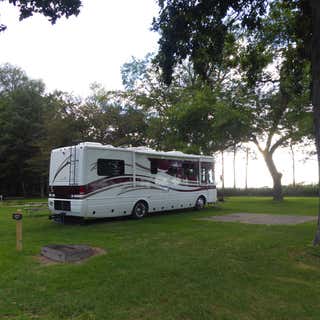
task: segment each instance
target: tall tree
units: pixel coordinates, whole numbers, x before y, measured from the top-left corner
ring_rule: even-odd
[[[206,83],[210,83],[211,69],[222,61],[227,37],[231,32],[236,32],[240,37],[244,37],[241,43],[244,48],[241,64],[246,76],[246,81],[253,89],[254,95],[258,92],[264,93],[266,88],[276,82],[278,94],[273,99],[272,105],[274,122],[268,120],[269,124],[266,149],[259,146],[259,150],[263,152],[266,163],[274,181],[275,199],[281,199],[281,175],[276,168],[272,156],[276,148],[290,137],[286,135],[274,144],[272,142],[285,120],[288,128],[292,127],[297,128],[297,119],[290,119],[295,112],[290,112],[290,117],[286,110],[289,106],[291,110],[295,109],[297,115],[302,114],[299,107],[306,107],[306,101],[298,101],[297,97],[304,91],[303,99],[308,92],[304,75],[310,61],[307,54],[301,55],[303,45],[310,47],[310,32],[303,34],[302,29],[307,26],[310,30],[310,2],[304,0],[294,1],[279,0],[270,2],[261,0],[241,1],[214,1],[160,0],[160,14],[153,24],[154,29],[160,33],[158,62],[163,72],[163,80],[169,84],[172,80],[172,74],[175,66],[187,58],[193,62],[195,71]],[[274,79],[271,72],[266,72],[266,68],[273,61],[282,63],[279,70],[280,79]],[[271,104],[264,104],[258,112],[266,120],[263,107]],[[257,143],[257,129],[252,138]],[[292,102],[290,94],[293,94],[296,101]],[[312,59],[312,66],[316,65],[316,60]],[[320,111],[319,113],[319,129],[320,127]],[[314,1],[314,6],[319,3]],[[295,130],[296,135],[300,130]]]
[[[283,200],[282,187],[281,183],[282,175],[277,168],[274,159],[275,152],[281,147],[286,146],[291,142],[296,143],[300,141],[307,135],[309,130],[306,124],[310,124],[311,120],[310,113],[306,112],[303,107],[299,110],[293,106],[283,102],[281,93],[276,93],[270,92],[262,99],[260,98],[258,102],[258,108],[254,109],[256,130],[252,127],[252,136],[251,140],[255,143],[262,155],[273,180],[274,194],[274,200]]]
[[[262,0],[243,0],[219,1],[203,0],[199,1],[193,0],[158,0],[160,11],[159,17],[153,21],[153,29],[160,33],[158,60],[163,73],[163,78],[167,85],[171,83],[175,66],[188,58],[193,62],[194,67],[196,74],[200,75],[202,79],[207,80],[211,70],[217,63],[220,65],[223,55],[225,40],[231,28],[243,26],[247,28],[252,29],[259,26],[261,15],[265,14],[266,6],[266,1]]]
[[[240,141],[248,139],[251,120],[251,113],[249,107],[241,104],[238,100],[230,101],[227,94],[223,99],[219,92],[215,92],[209,87],[200,87],[186,88],[181,96],[180,101],[172,105],[166,114],[166,136],[163,141],[169,141],[172,147],[175,147],[186,152],[210,154],[220,150],[225,150]]]
[[[145,145],[147,124],[146,121],[146,112],[141,107],[137,106],[129,99],[125,93],[105,90],[101,85],[95,84],[92,87],[92,93],[81,106],[79,109],[79,118],[85,125],[87,129],[86,136],[91,140],[118,146],[138,146]]]
[[[126,90],[120,95],[131,104],[142,108],[150,113],[150,115],[156,115],[163,116],[173,103],[178,102],[181,96],[181,91],[185,88],[189,87],[195,84],[197,78],[190,63],[186,62],[176,68],[174,75],[174,79],[169,86],[165,85],[161,80],[161,73],[154,61],[154,54],[149,53],[144,58],[140,59],[133,57],[121,67],[122,82]]]
[[[194,61],[197,73],[205,75],[205,67],[220,59],[226,33],[229,28],[237,26],[249,30],[252,37],[247,38],[248,43],[254,38],[255,32],[261,28],[261,18],[267,11],[268,4],[279,5],[286,11],[285,17],[290,17],[291,24],[284,19],[282,34],[286,37],[284,42],[282,37],[275,38],[275,43],[284,47],[296,48],[297,56],[311,63],[311,85],[312,89],[311,96],[315,131],[315,138],[318,158],[319,172],[319,185],[320,183],[320,2],[316,0],[277,0],[271,2],[267,0],[253,0],[211,1],[207,0],[195,1],[182,0],[178,1],[172,0],[159,0],[160,14],[153,24],[153,28],[161,34],[158,59],[163,72],[164,81],[170,83],[172,79],[172,73],[174,66],[188,56]],[[313,244],[320,244],[320,209],[319,209],[317,233]],[[257,74],[259,70],[259,62],[253,57],[250,62],[251,68]]]
[[[29,79],[21,69],[12,66],[6,65],[0,69],[0,175],[1,185],[6,187],[6,191],[10,190],[15,193],[19,191],[26,195],[28,183],[33,181],[34,169],[28,161],[39,151],[33,142],[41,139],[43,132],[42,120],[45,107],[43,95],[44,91],[44,86],[42,82]],[[11,81],[6,81],[11,78]]]
[[[319,182],[318,180],[319,190],[319,198],[320,196],[320,2],[315,0],[310,0],[308,1],[302,1],[301,9],[304,20],[309,28],[310,23],[312,27],[306,38],[303,38],[305,44],[309,50],[312,49],[307,58],[311,56],[312,76],[312,102],[314,118],[316,146],[318,162]],[[314,241],[315,246],[320,244],[320,209],[319,207],[318,218],[318,225]],[[306,37],[305,36],[300,28],[298,28],[302,37]],[[308,9],[308,3],[310,7]]]

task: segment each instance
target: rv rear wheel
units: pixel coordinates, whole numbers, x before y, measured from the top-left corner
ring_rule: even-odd
[[[205,204],[205,198],[202,196],[198,197],[198,198],[195,204],[195,208],[196,210],[200,210],[204,208]]]
[[[135,219],[141,219],[147,215],[148,211],[148,207],[147,203],[143,201],[140,201],[136,203],[132,211],[132,217]]]

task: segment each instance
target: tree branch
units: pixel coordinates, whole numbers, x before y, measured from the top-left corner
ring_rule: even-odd
[[[270,129],[269,134],[267,140],[266,146],[266,150],[269,150],[270,148],[273,136],[274,136],[275,130],[274,126]]]
[[[270,152],[271,154],[275,152],[274,151],[286,141],[289,137],[290,136],[286,135],[282,137],[277,141],[276,141],[270,149]]]
[[[257,147],[259,151],[263,154],[263,153],[266,151],[262,149],[256,137],[254,136],[253,135],[252,140]]]

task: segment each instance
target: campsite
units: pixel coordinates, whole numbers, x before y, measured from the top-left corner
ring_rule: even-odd
[[[296,320],[320,320],[320,0],[128,0],[106,1],[74,0],[0,0],[0,320]]]

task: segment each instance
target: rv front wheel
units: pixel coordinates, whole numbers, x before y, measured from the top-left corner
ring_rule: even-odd
[[[196,202],[195,207],[196,210],[200,210],[204,208],[205,204],[205,198],[202,196],[198,197],[198,198]]]
[[[136,203],[132,211],[132,217],[136,219],[140,219],[147,215],[148,211],[148,207],[147,203],[143,201],[140,201]]]

